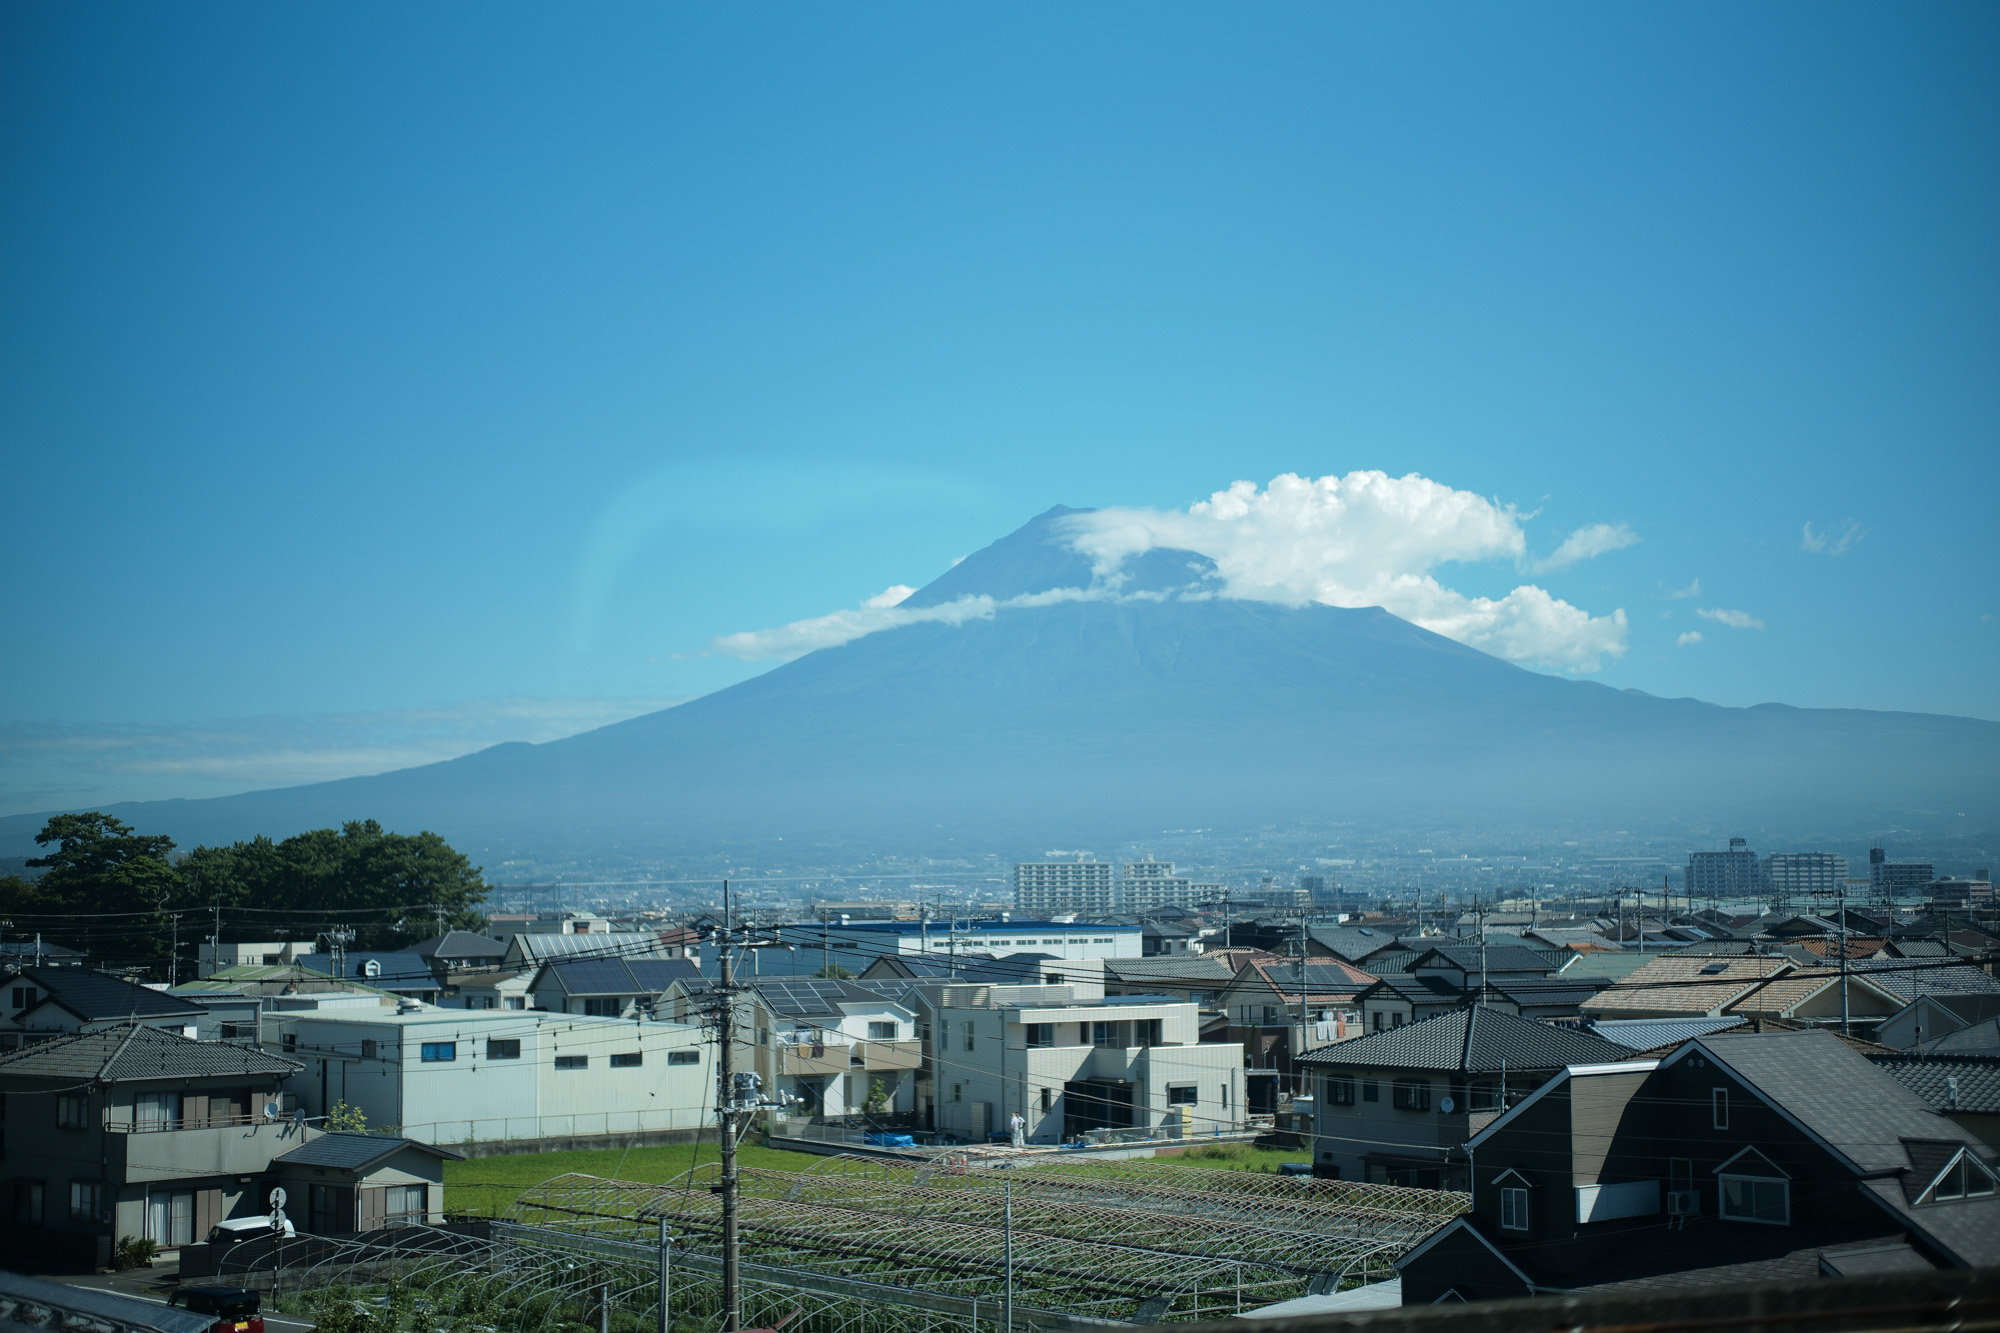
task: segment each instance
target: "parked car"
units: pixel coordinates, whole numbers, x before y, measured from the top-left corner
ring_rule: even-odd
[[[169,1296],[169,1305],[198,1314],[214,1316],[215,1321],[209,1333],[265,1333],[265,1323],[261,1313],[261,1294],[255,1291],[231,1286],[195,1286],[179,1288]],[[268,1231],[268,1219],[264,1219]]]
[[[274,1233],[269,1215],[253,1215],[222,1221],[212,1228],[206,1239],[209,1244],[227,1246],[248,1240],[272,1237]],[[288,1217],[284,1222],[282,1232],[283,1238],[295,1238],[296,1231]]]

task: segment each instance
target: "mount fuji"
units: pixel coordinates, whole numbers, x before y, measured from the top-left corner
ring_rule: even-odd
[[[866,852],[1002,851],[1115,843],[1170,828],[1244,829],[1372,821],[1405,828],[1517,827],[1660,830],[1707,822],[1778,836],[1839,827],[1989,827],[2000,806],[2000,723],[1934,715],[1762,705],[1739,709],[1532,672],[1425,630],[1378,608],[1291,607],[1219,596],[1211,563],[1193,552],[1154,550],[1127,562],[1113,596],[1065,538],[1060,506],[955,566],[901,603],[913,611],[990,597],[998,606],[965,619],[910,622],[812,652],[755,678],[682,705],[546,744],[503,744],[456,760],[374,776],[204,800],[131,803],[111,811],[144,831],[169,833],[183,846],[375,818],[397,830],[433,829],[476,856],[587,854],[673,855],[823,846]],[[26,846],[42,816],[0,819],[0,847]]]

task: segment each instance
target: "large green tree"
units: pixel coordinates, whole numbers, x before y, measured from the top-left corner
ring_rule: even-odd
[[[277,843],[262,837],[221,847],[198,847],[181,861],[179,904],[193,909],[221,905],[226,939],[301,937],[344,925],[356,930],[355,948],[391,948],[417,941],[448,928],[482,929],[485,921],[477,909],[488,893],[481,870],[435,833],[395,834],[371,819],[299,834]]]
[[[169,933],[166,916],[180,882],[169,858],[175,844],[167,836],[139,834],[119,819],[94,811],[53,817],[34,840],[48,851],[26,865],[44,870],[15,916],[17,930],[39,929],[91,954],[120,962],[150,964],[165,958]]]

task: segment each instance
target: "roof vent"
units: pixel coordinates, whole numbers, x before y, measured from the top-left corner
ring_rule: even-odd
[[[411,997],[404,997],[398,1001],[397,1010],[399,1014],[418,1013],[422,1008],[421,1002]]]

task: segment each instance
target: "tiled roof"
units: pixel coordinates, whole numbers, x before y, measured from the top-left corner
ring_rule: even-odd
[[[202,1010],[186,999],[95,972],[77,968],[29,968],[18,974],[18,979],[30,983],[79,1019],[89,1022],[133,1018],[142,1020],[180,1016],[197,1017]]]
[[[1329,927],[1307,926],[1307,934],[1309,939],[1327,949],[1340,958],[1350,962],[1357,961],[1366,955],[1394,942],[1394,937],[1366,927]]]
[[[1561,962],[1551,954],[1522,944],[1502,944],[1489,941],[1483,952],[1485,971],[1492,973],[1510,972],[1545,973],[1555,971]],[[1475,973],[1481,969],[1481,949],[1475,940],[1461,943],[1435,945],[1408,965],[1409,970],[1441,964]]]
[[[234,1043],[198,1041],[152,1027],[130,1026],[72,1035],[33,1044],[0,1057],[0,1076],[111,1082],[242,1075],[281,1077],[301,1072],[303,1064]]]
[[[1457,1009],[1396,1028],[1353,1037],[1301,1055],[1300,1062],[1318,1067],[1355,1066],[1440,1070],[1470,1073],[1561,1068],[1573,1064],[1609,1063],[1629,1058],[1630,1049],[1580,1030],[1557,1027],[1490,1008]]]
[[[1637,1051],[1647,1051],[1682,1043],[1693,1038],[1745,1025],[1746,1020],[1735,1014],[1713,1017],[1646,1019],[1608,1019],[1595,1022],[1588,1030],[1594,1034]]]
[[[414,945],[412,951],[423,957],[467,958],[473,957],[498,959],[506,954],[507,946],[501,942],[473,932],[453,930]]]
[[[1870,1056],[1876,1065],[1937,1111],[1993,1115],[2000,1114],[2000,1055],[1919,1055],[1911,1052]]]
[[[1924,1045],[1925,1052],[1942,1054],[1951,1053],[2000,1053],[2000,1020],[1987,1019],[1946,1034]]]
[[[1922,995],[1965,994],[2000,994],[2000,981],[1971,965],[1924,965],[1913,968],[1908,960],[1873,958],[1849,963],[1849,970],[1865,972],[1871,981],[1907,1003]]]
[[[1770,981],[1728,1006],[1728,1011],[1736,1014],[1786,1017],[1797,1006],[1807,1001],[1822,991],[1840,985],[1841,971],[1837,966],[1801,968]],[[1882,988],[1871,985],[1870,980],[1849,968],[1850,987],[1880,992]],[[1893,997],[1885,997],[1893,1004]],[[1836,988],[1835,999],[1840,995]]]
[[[1611,984],[1606,978],[1557,976],[1553,978],[1543,978],[1493,981],[1490,990],[1517,1003],[1542,1005],[1557,1004],[1581,1004]]]
[[[610,958],[571,958],[551,961],[544,967],[571,997],[592,996],[659,995],[676,981],[700,976],[699,968],[686,959]]]
[[[1236,974],[1219,960],[1200,956],[1147,959],[1104,959],[1105,976],[1127,983],[1167,981],[1225,986]]]
[[[580,956],[616,957],[645,957],[664,947],[655,934],[647,932],[609,932],[578,934],[520,934],[513,937],[512,943],[526,959],[537,962]]]
[[[274,1158],[274,1162],[357,1171],[363,1170],[386,1157],[407,1148],[414,1148],[449,1160],[464,1160],[462,1154],[413,1139],[345,1132],[329,1132]]]
[[[1789,960],[1759,956],[1666,955],[1654,959],[1615,986],[1601,992],[1583,1006],[1586,1013],[1611,1015],[1648,1011],[1697,1016],[1721,1010],[1761,983],[1796,967]]]

